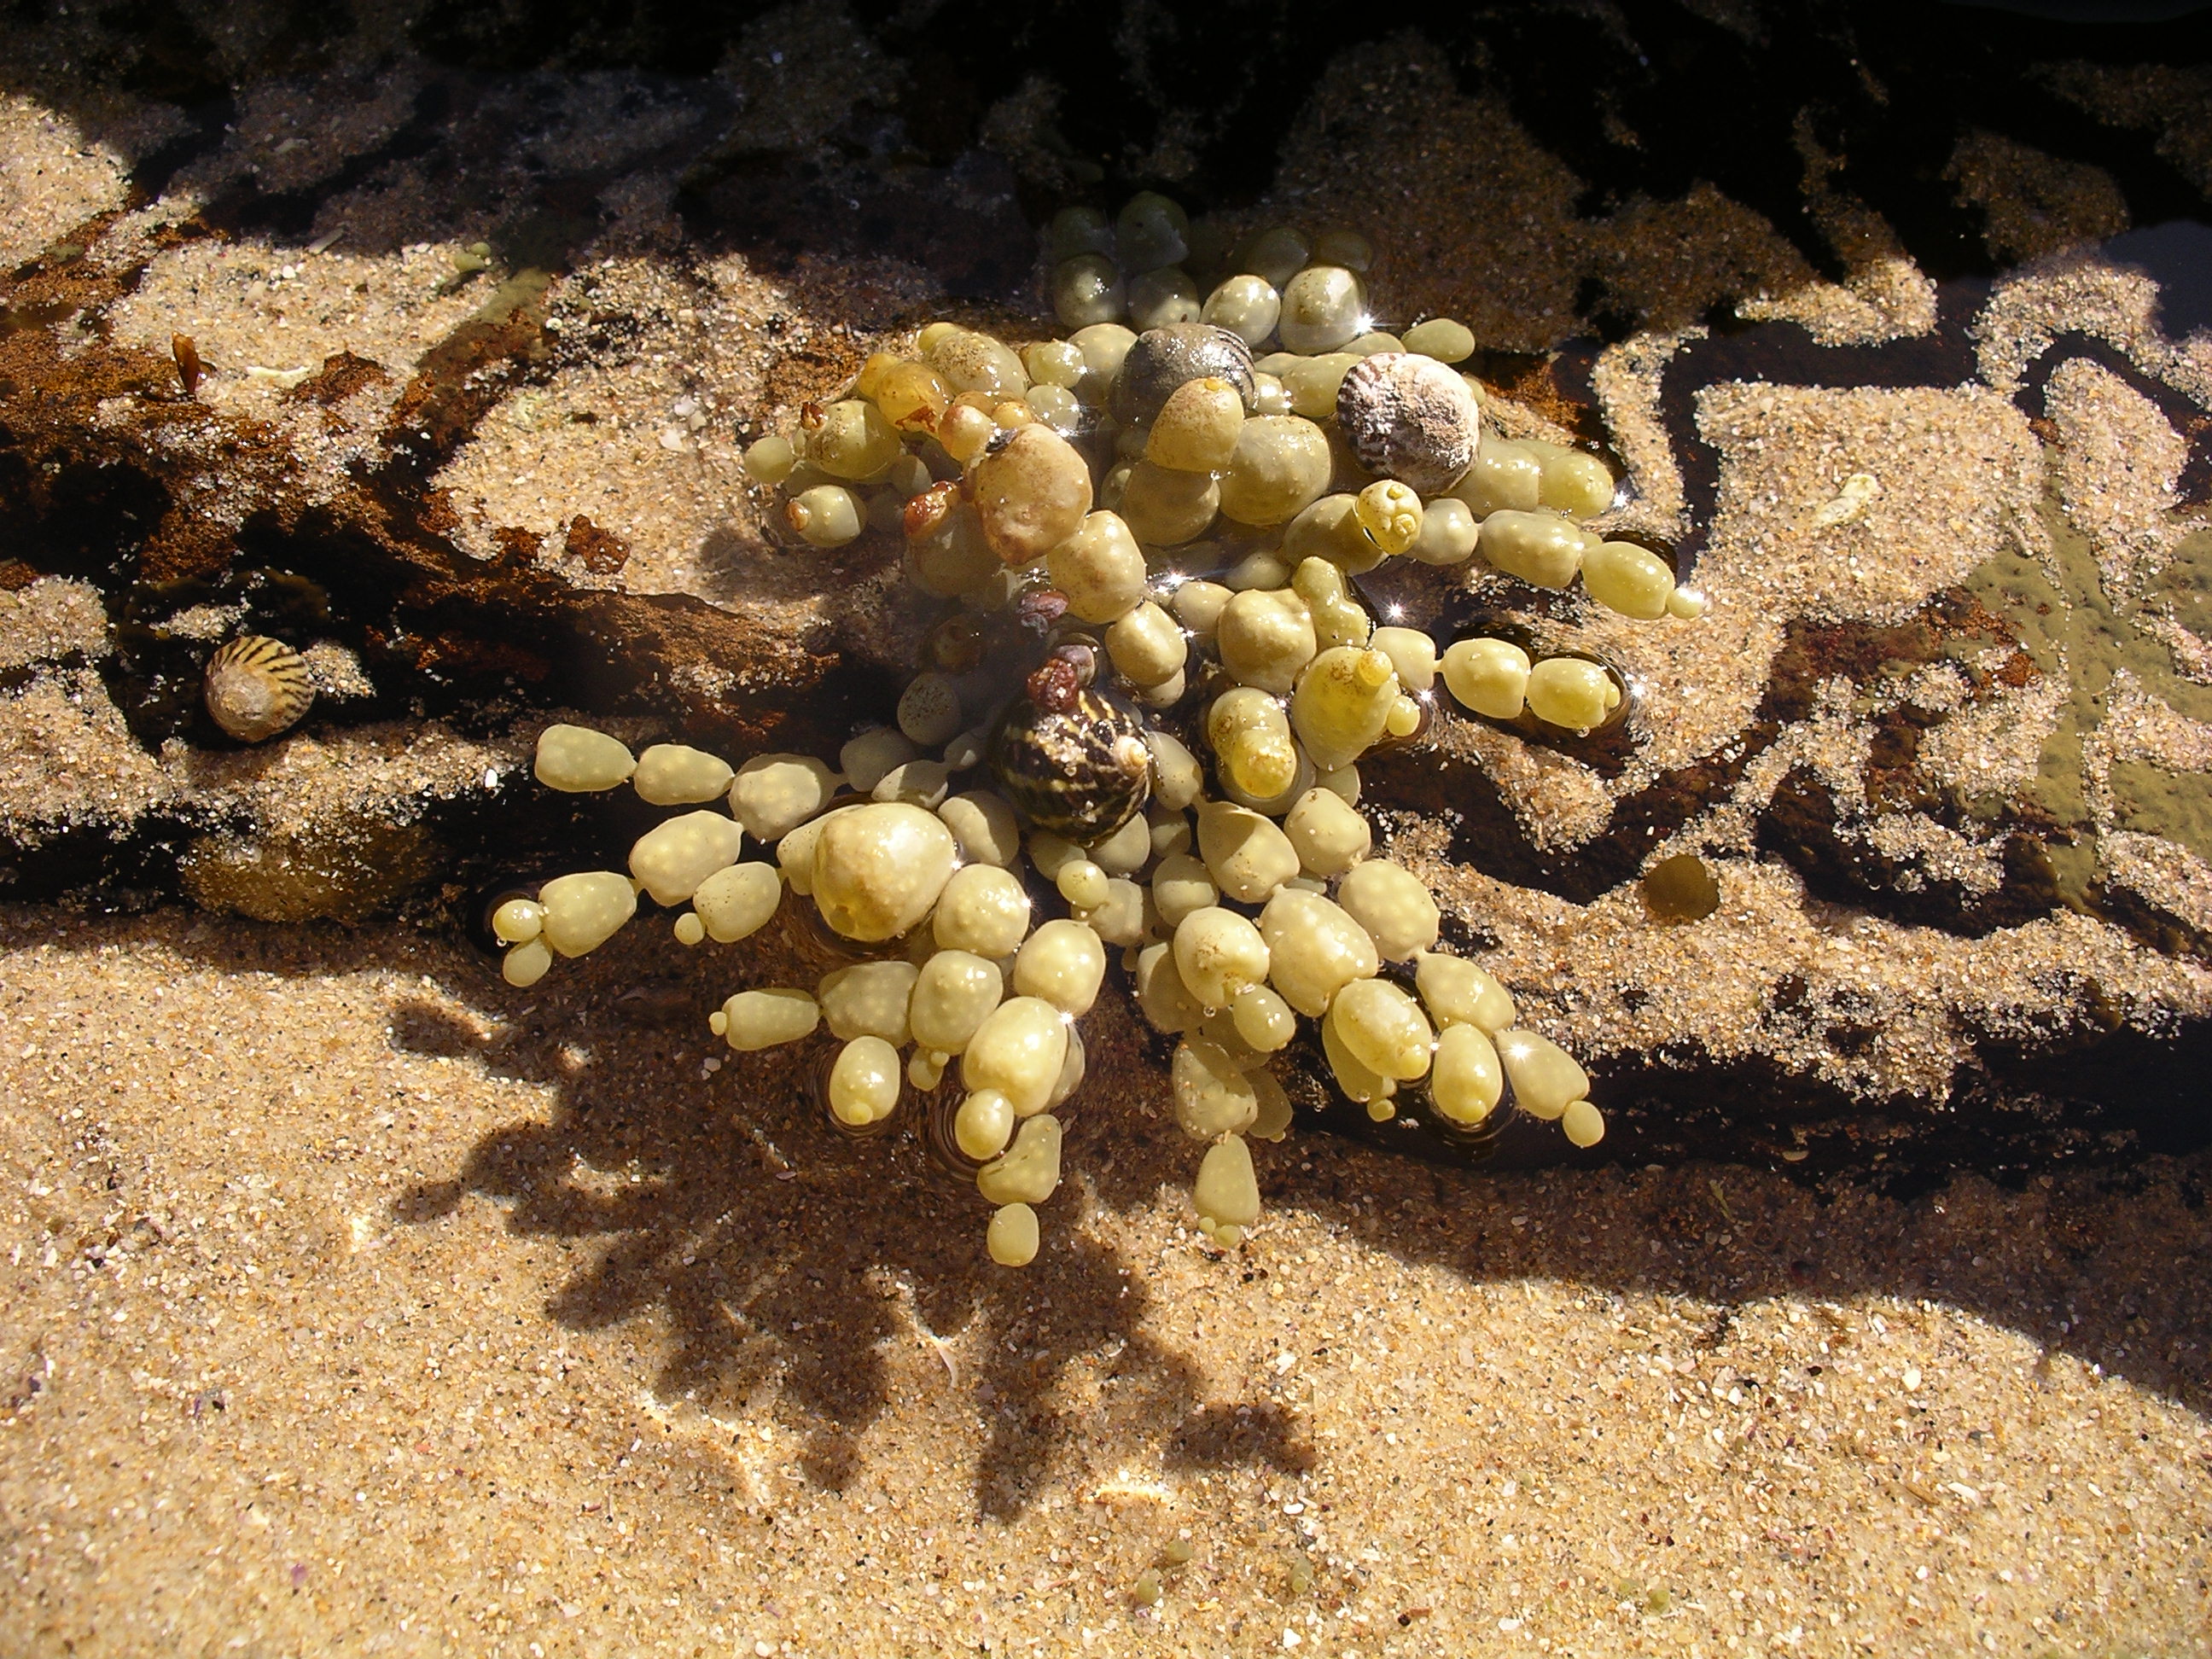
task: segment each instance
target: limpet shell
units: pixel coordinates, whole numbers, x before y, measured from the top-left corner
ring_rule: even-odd
[[[260,743],[290,728],[306,714],[315,695],[307,666],[301,654],[283,641],[266,636],[249,635],[234,639],[214,653],[207,666],[203,696],[210,716],[228,735],[246,743]]]
[[[1401,481],[1425,496],[1442,493],[1468,471],[1474,459],[1480,429],[1479,409],[1474,392],[1462,375],[1431,357],[1407,352],[1381,352],[1363,359],[1346,373],[1339,391],[1336,409],[1340,428],[1368,471]]]

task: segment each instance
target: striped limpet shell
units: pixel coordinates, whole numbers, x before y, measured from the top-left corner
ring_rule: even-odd
[[[1402,482],[1425,496],[1443,493],[1466,473],[1474,462],[1480,431],[1479,407],[1472,389],[1458,373],[1437,361],[1415,353],[1384,352],[1365,357],[1346,374],[1339,392],[1336,411],[1340,428],[1362,464],[1370,472]]]
[[[210,716],[227,734],[245,743],[259,743],[289,730],[306,714],[315,695],[307,664],[300,653],[283,641],[266,636],[246,635],[226,643],[210,658],[205,675],[204,698]]]

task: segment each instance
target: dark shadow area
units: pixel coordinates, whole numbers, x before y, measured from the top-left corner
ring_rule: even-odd
[[[757,266],[786,277],[804,277],[819,260],[896,259],[930,273],[953,301],[992,302],[1030,310],[1030,279],[1035,258],[1035,231],[1019,208],[1017,177],[1001,158],[970,149],[944,167],[922,165],[894,116],[865,110],[853,117],[823,149],[805,155],[726,143],[703,155],[684,173],[675,200],[688,232],[702,252],[740,251]]]
[[[1601,28],[1572,3],[1483,5],[1445,13],[1332,9],[1316,0],[1249,0],[1194,9],[1056,0],[956,0],[921,9],[864,0],[852,9],[863,40],[885,67],[881,86],[818,141],[784,145],[730,127],[757,69],[772,96],[781,63],[749,63],[771,4],[640,0],[607,8],[562,0],[427,1],[399,27],[331,0],[294,0],[246,9],[258,25],[216,40],[176,0],[135,0],[97,12],[34,3],[18,8],[16,50],[0,84],[39,97],[132,157],[134,185],[149,197],[198,172],[218,180],[203,218],[209,227],[300,242],[350,217],[349,246],[372,252],[447,234],[483,234],[510,264],[548,264],[544,215],[592,216],[614,177],[656,166],[680,174],[677,206],[696,245],[791,271],[811,258],[889,255],[933,273],[955,299],[1018,301],[1034,257],[1030,224],[1069,200],[1113,204],[1134,187],[1166,185],[1194,210],[1249,204],[1271,184],[1280,149],[1335,53],[1414,27],[1434,40],[1466,94],[1492,96],[1583,181],[1577,210],[1592,219],[1711,185],[1767,219],[1818,273],[1839,277],[1845,263],[1807,191],[1808,144],[1830,159],[1827,186],[1882,214],[1920,267],[1942,279],[1990,275],[1990,222],[1955,177],[1960,143],[1987,136],[2110,174],[2135,225],[2205,216],[2203,188],[2179,168],[2162,131],[2093,114],[2062,85],[2058,68],[2191,67],[2212,61],[2212,26],[2202,14],[2160,21],[2056,20],[1952,4],[1753,4],[1717,12],[1670,0],[1626,0]],[[224,164],[243,91],[283,80],[333,107],[372,99],[401,41],[428,56],[408,106],[319,157],[319,173],[264,185],[243,155]],[[586,75],[628,77],[627,110],[660,102],[694,112],[689,131],[594,169],[561,161],[565,89]],[[1648,323],[1595,281],[1579,309],[1601,338]],[[174,131],[149,142],[109,95],[118,91],[175,106]]]
[[[1686,1168],[1699,1161],[1756,1164],[1798,1181],[1840,1179],[1911,1194],[1968,1172],[2013,1187],[2047,1171],[2197,1152],[2212,1140],[2212,1111],[2200,1082],[2212,1061],[2212,1021],[2191,1020],[2153,1035],[2124,1026],[2122,1013],[2093,980],[2076,987],[2078,1011],[2026,1038],[1969,1029],[1973,1056],[1940,1095],[1859,1093],[1766,1055],[1717,1054],[1698,1041],[1677,1040],[1589,1066],[1593,1097],[1607,1115],[1602,1151],[1576,1152],[1552,1125],[1504,1109],[1472,1134],[1439,1117],[1419,1084],[1401,1091],[1397,1115],[1379,1124],[1328,1087],[1318,1042],[1300,1036],[1283,1080],[1308,1127],[1437,1167],[1503,1173],[1602,1162],[1619,1169]],[[1807,1037],[1846,1056],[1862,1051],[1875,1037],[1870,1000],[1847,986],[1816,995],[1801,975],[1784,975],[1759,1016],[1778,1048]],[[1164,1076],[1170,1047],[1158,1042],[1153,1060]]]
[[[1200,1372],[1138,1329],[1150,1303],[1139,1268],[1072,1231],[1085,1202],[1071,1184],[1054,1203],[1049,1279],[994,1268],[981,1249],[988,1206],[933,1164],[908,1133],[855,1143],[836,1133],[801,1085],[835,1047],[820,1036],[794,1049],[734,1055],[711,1078],[701,1074],[704,1013],[715,988],[775,981],[738,946],[690,968],[639,977],[646,951],[632,947],[565,969],[557,1018],[485,978],[453,986],[506,1026],[489,1044],[432,1003],[401,1001],[392,1012],[393,1044],[411,1053],[476,1060],[496,1074],[556,1089],[553,1116],[487,1136],[461,1169],[397,1200],[398,1219],[426,1224],[473,1196],[506,1204],[514,1231],[574,1240],[586,1250],[583,1267],[549,1296],[548,1316],[570,1328],[600,1328],[658,1310],[672,1330],[654,1388],[719,1413],[777,1389],[784,1413],[805,1437],[808,1478],[839,1488],[859,1473],[857,1442],[888,1401],[883,1346],[981,1332],[957,1378],[987,1412],[991,1430],[975,1494],[981,1513],[1006,1516],[1025,1507],[1072,1439],[1103,1445],[1170,1441],[1171,1460],[1194,1467],[1303,1468],[1309,1455],[1294,1424],[1264,1400],[1242,1410],[1207,1404]],[[1175,1148],[1130,1136],[1080,1103],[1069,1115],[1066,1167],[1099,1178],[1101,1201],[1121,1207],[1173,1176]],[[1111,1350],[1108,1411],[1074,1420],[1055,1401],[1056,1378],[1077,1357]],[[590,1050],[588,1066],[562,1058],[564,1044]],[[1123,1036],[1109,1030],[1091,1037],[1112,1048]]]
[[[1439,1170],[1402,1177],[1346,1148],[1299,1146],[1300,1170],[1273,1176],[1267,1200],[1340,1214],[1366,1244],[1406,1259],[1442,1262],[1471,1279],[1536,1276],[1623,1291],[1685,1293],[1720,1305],[1715,1330],[1725,1334],[1729,1308],[1786,1293],[1832,1299],[1872,1293],[1940,1300],[2202,1409],[2212,1403],[2212,1305],[2200,1268],[2212,1242],[2203,1155],[2005,1182],[1964,1170],[1900,1180],[1770,1173],[1697,1163],[1664,1170],[1558,1171],[1494,1178]]]
[[[1808,207],[1801,138],[1808,137],[1840,164],[1836,184],[1883,215],[1919,266],[1938,279],[1992,271],[1983,216],[1945,175],[1960,137],[1978,131],[1999,134],[2048,154],[2104,167],[2116,177],[2136,223],[2203,215],[2203,195],[2158,148],[2157,135],[2101,124],[2059,94],[2039,70],[2051,63],[2194,64],[2212,55],[2212,27],[2201,16],[2157,22],[2072,22],[1951,4],[1843,3],[1768,6],[1703,15],[1665,0],[1631,0],[1619,8],[1625,30],[1595,29],[1565,7],[1475,8],[1441,33],[1461,63],[1486,68],[1523,123],[1589,184],[1583,210],[1607,211],[1640,194],[1667,200],[1707,179],[1767,217],[1824,275],[1841,276],[1842,264]]]
[[[1573,5],[1492,5],[1418,15],[1386,9],[1350,13],[1310,0],[1251,0],[1198,9],[957,0],[922,11],[872,0],[856,9],[884,51],[908,70],[897,111],[917,151],[944,163],[975,143],[991,106],[1036,76],[1059,92],[1041,145],[1108,192],[1162,181],[1157,158],[1169,144],[1188,159],[1171,179],[1200,207],[1250,200],[1267,185],[1274,155],[1326,61],[1316,41],[1338,52],[1418,22],[1446,49],[1466,88],[1498,91],[1526,126],[1588,182],[1584,212],[1608,212],[1638,194],[1672,199],[1705,179],[1771,218],[1816,267],[1836,273],[1835,254],[1807,215],[1796,137],[1808,116],[1812,137],[1843,161],[1844,184],[1897,224],[1915,258],[1939,276],[1989,268],[1979,215],[1943,174],[1961,134],[1984,130],[2114,173],[2138,223],[2197,212],[2203,198],[2145,132],[2098,122],[2033,72],[2049,63],[2189,64],[2212,56],[2212,29],[2201,15],[2160,21],[2067,21],[1945,4],[1759,5],[1717,12],[1660,0],[1627,0],[1601,28]],[[695,5],[645,0],[615,8],[431,0],[413,36],[433,56],[488,69],[635,64],[677,74],[720,58],[766,8],[751,3]]]
[[[2212,328],[2212,283],[2204,274],[2212,268],[2212,227],[2192,220],[2148,223],[2115,237],[2104,246],[2105,258],[2139,267],[2160,286],[2158,322],[2161,331],[2176,341]]]

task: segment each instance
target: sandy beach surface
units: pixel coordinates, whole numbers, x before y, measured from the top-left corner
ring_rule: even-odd
[[[1019,1276],[977,1264],[975,1203],[890,1146],[845,1146],[811,1114],[764,1102],[774,1068],[653,1024],[659,952],[610,951],[551,995],[510,991],[448,945],[189,920],[76,922],[17,910],[4,918],[5,1114],[0,1114],[1,1645],[21,1653],[2184,1653],[2203,1641],[2212,1494],[2202,1160],[2036,1179],[2009,1191],[1969,1175],[1909,1197],[1718,1166],[1498,1176],[1441,1172],[1310,1136],[1266,1164],[1268,1218],[1227,1258],[1196,1235],[1157,1078],[1105,1089],[1073,1121],[1079,1176],[1040,1261]],[[1109,1055],[1137,1038],[1108,1021]]]

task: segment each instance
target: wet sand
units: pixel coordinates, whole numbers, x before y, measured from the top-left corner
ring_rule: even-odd
[[[2148,1158],[2073,1130],[2080,1163],[2000,1184],[1970,1170],[1851,1176],[1765,1137],[1759,1165],[1605,1162],[1539,1175],[1437,1170],[1317,1134],[1257,1150],[1267,1211],[1224,1257],[1193,1230],[1193,1149],[1173,1130],[1162,1046],[1112,993],[1086,1022],[1091,1079],[1041,1255],[1000,1272],[978,1249],[982,1212],[902,1141],[853,1146],[816,1115],[788,1056],[730,1056],[698,1012],[788,971],[767,945],[676,959],[663,917],[528,992],[507,988],[450,929],[274,927],[170,902],[136,919],[0,908],[0,1650],[12,1654],[2191,1654],[2212,1650],[2212,1310],[2205,1157]],[[1441,822],[1387,823],[1553,1033],[1618,1060],[1659,1041],[1870,1098],[1910,1089],[1901,1138],[1965,1109],[1946,1094],[1972,1035],[2064,1031],[2087,1002],[2148,1031],[2201,1014],[2212,998],[2200,949],[2147,945],[2067,908],[1978,934],[1810,896],[1757,832],[1789,767],[1863,805],[1871,754],[1925,728],[1920,765],[1947,788],[2007,790],[2096,832],[2106,877],[2199,930],[2212,875],[2186,811],[2146,817],[2135,785],[2198,787],[2207,766],[2202,620],[2169,567],[2189,543],[2177,483],[2199,428],[2168,418],[2141,388],[2206,403],[2204,339],[2166,339],[2148,279],[2070,258],[2126,222],[2111,183],[1993,134],[1961,142],[1954,182],[1987,212],[1992,250],[2051,262],[1999,285],[1960,377],[1987,387],[1710,387],[1694,413],[1723,513],[1692,524],[1697,484],[1662,416],[1663,366],[1709,337],[1704,317],[1796,318],[1825,346],[1915,340],[1936,328],[1938,287],[1802,143],[1809,214],[1846,269],[1819,278],[1773,226],[1710,188],[1588,211],[1583,184],[1411,36],[1347,52],[1282,158],[1279,199],[1376,234],[1385,321],[1448,309],[1480,325],[1486,348],[1541,351],[1580,329],[1591,284],[1637,325],[1592,377],[1638,528],[1700,538],[1717,606],[1700,648],[1668,650],[1585,611],[1546,617],[1562,640],[1638,652],[1665,714],[1627,770],[1492,732],[1461,733],[1530,848],[1577,857],[1662,768],[1713,766],[1726,786],[1653,850],[1694,847],[1715,860],[1729,908],[1694,929],[1661,930],[1626,876],[1587,906],[1456,859]],[[943,298],[931,274],[890,256],[777,263],[686,246],[678,178],[714,120],[732,143],[829,148],[881,68],[837,15],[772,19],[735,50],[707,94],[626,71],[548,82],[452,77],[451,119],[417,117],[432,79],[388,18],[343,49],[357,60],[248,87],[230,130],[155,202],[131,204],[132,162],[186,129],[171,106],[82,99],[0,106],[10,262],[90,226],[88,264],[122,294],[93,343],[55,323],[57,357],[112,349],[167,369],[169,335],[188,331],[214,367],[191,423],[152,431],[190,458],[236,441],[263,470],[210,465],[191,521],[217,542],[260,511],[357,510],[356,471],[388,460],[386,423],[425,364],[502,304],[544,323],[531,379],[453,441],[445,534],[486,568],[523,545],[575,587],[673,593],[744,611],[756,656],[717,665],[711,696],[793,665],[817,631],[898,667],[911,629],[868,622],[892,570],[830,570],[785,556],[763,530],[744,442]],[[224,826],[190,894],[210,908],[260,902],[255,850],[287,848],[333,823],[414,824],[432,801],[483,805],[545,712],[458,736],[418,718],[222,756],[141,743],[110,695],[112,644],[92,587],[48,580],[0,592],[0,823],[13,843],[131,832],[162,811]],[[1890,629],[1942,585],[2010,582],[2022,671],[1967,653],[1908,664],[1898,686],[1837,671],[1771,753],[1735,774],[1787,622]],[[413,122],[416,139],[481,166],[468,188],[410,154],[347,177],[299,234],[182,234],[208,203],[313,193]],[[598,218],[558,272],[462,269],[551,176]],[[1912,878],[1975,894],[1999,873],[1995,841],[1892,811],[1863,830]],[[2083,69],[2087,102],[2178,134],[2202,91]],[[2008,401],[2069,327],[2045,431]],[[325,401],[287,391],[332,353],[374,369]],[[1502,430],[1551,431],[1572,411],[1531,395],[1493,405]],[[567,528],[586,514],[629,550],[619,574],[589,565]],[[1862,470],[1881,483],[1869,510],[1816,524]],[[246,612],[172,618],[179,636],[213,640]],[[96,417],[125,431],[154,398],[118,392]]]
[[[1313,1136],[1260,1152],[1269,1212],[1243,1251],[1224,1258],[1198,1238],[1158,1073],[1112,1083],[1142,1039],[1109,1014],[1043,1255],[1018,1276],[977,1265],[978,1208],[892,1144],[851,1147],[780,1098],[765,1058],[713,1059],[700,1033],[653,1024],[672,994],[658,949],[612,946],[554,986],[517,994],[441,942],[161,917],[92,923],[15,910],[4,916],[6,1112],[0,1115],[1,1645],[19,1653],[1238,1653],[1925,1654],[2201,1650],[2212,1496],[2202,1158],[1996,1187],[1971,1175],[1911,1196],[1711,1165],[1497,1176],[1437,1171]],[[1148,1611],[1131,1594],[1151,1567],[1164,1593]]]

